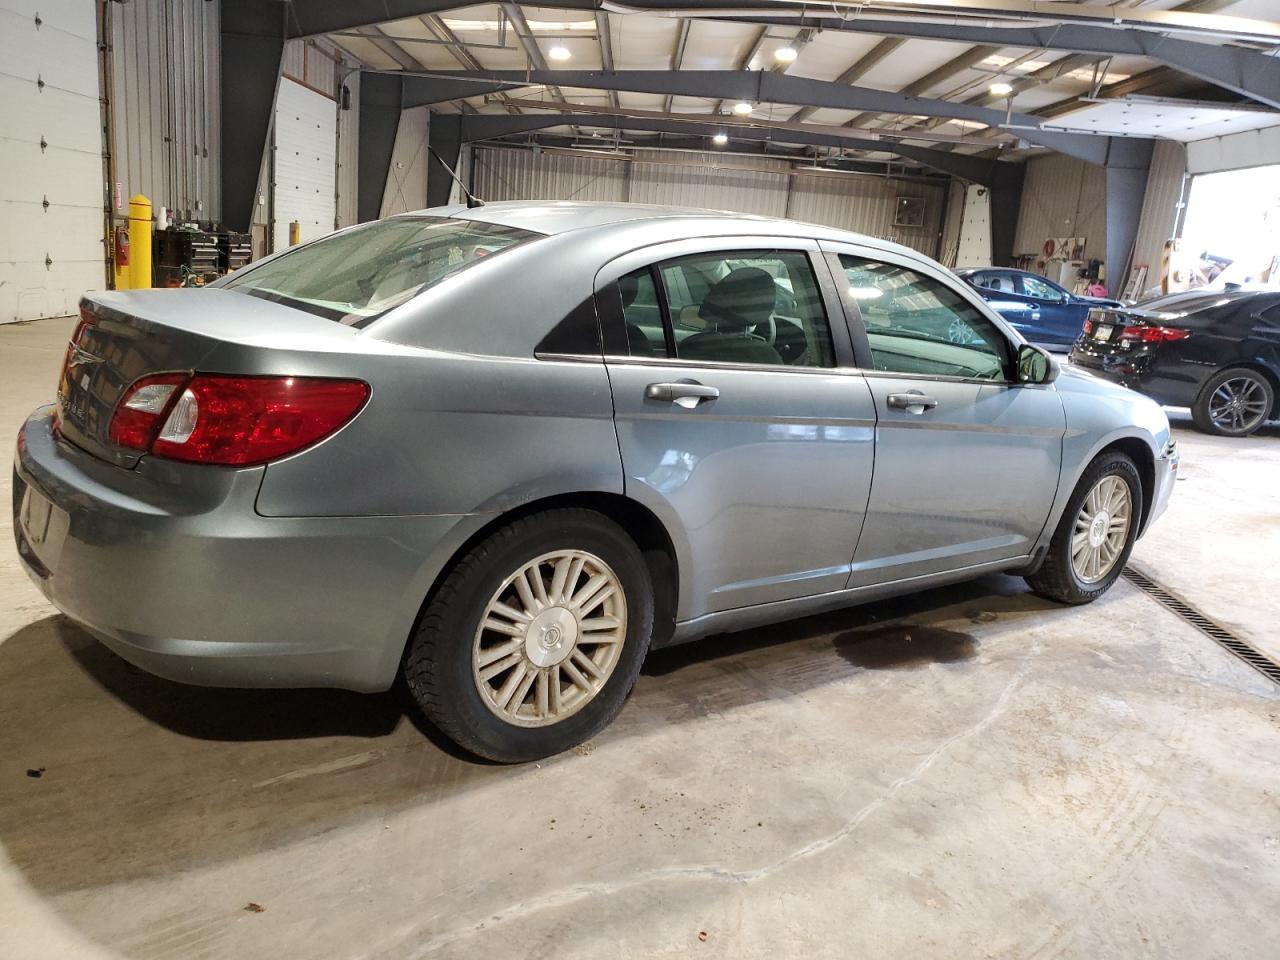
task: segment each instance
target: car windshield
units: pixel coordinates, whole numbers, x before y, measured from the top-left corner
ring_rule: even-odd
[[[426,289],[482,259],[542,235],[506,226],[443,218],[410,216],[390,218],[324,238],[234,275],[223,285],[247,294],[282,303],[346,325],[362,326]]]

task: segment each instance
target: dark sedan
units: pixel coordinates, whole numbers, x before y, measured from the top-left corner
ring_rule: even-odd
[[[1067,348],[1073,344],[1090,309],[1100,306],[1119,306],[1119,301],[1076,295],[1044,277],[1030,272],[1005,268],[961,268],[956,274],[967,282],[1030,342],[1050,347]]]
[[[1227,436],[1248,436],[1270,419],[1280,419],[1280,291],[1241,290],[1215,291],[1201,290],[1158,298],[1132,308],[1093,309],[1070,355],[1072,363],[1139,391],[1166,405],[1191,407],[1195,423],[1204,432]]]

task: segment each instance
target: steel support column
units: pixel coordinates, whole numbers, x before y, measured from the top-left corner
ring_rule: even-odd
[[[429,156],[427,162],[427,206],[432,207],[448,204],[454,181],[450,171],[456,173],[462,144],[462,114],[433,113],[430,117],[429,132],[429,145],[434,153]],[[442,164],[448,165],[448,169],[443,168]]]
[[[256,0],[223,0],[220,19],[221,165],[222,221],[231,229],[247,233],[252,222],[257,188],[272,125],[276,92],[278,87],[286,32],[286,5],[261,3]]]
[[[361,76],[360,91],[357,202],[357,217],[360,222],[367,222],[379,218],[402,108],[402,83],[400,78],[389,75],[366,73]]]
[[[1107,287],[1114,297],[1123,288],[1126,282],[1139,225],[1153,152],[1154,142],[1149,140],[1118,140],[1114,141],[1106,165],[1106,253]]]
[[[990,222],[993,264],[997,266],[1012,266],[1016,231],[1021,207],[1021,199],[1026,168],[1024,164],[1003,163],[996,165],[991,184]]]

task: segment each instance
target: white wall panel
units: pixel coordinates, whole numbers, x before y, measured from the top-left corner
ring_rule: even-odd
[[[1014,248],[1014,254],[1041,254],[1044,240],[1055,237],[1084,237],[1086,241],[1085,257],[1103,259],[1106,249],[1106,198],[1105,171],[1103,167],[1065,156],[1055,154],[1031,159],[1027,165]]]
[[[103,236],[103,176],[96,29],[93,4],[71,0],[0,0],[0,165],[0,323],[74,313],[81,293],[105,284]]]
[[[425,106],[401,111],[380,212],[381,217],[426,208],[427,171],[429,154],[426,148],[429,129],[429,107]]]
[[[1198,174],[1280,163],[1280,125],[1265,128],[1196,141],[1187,145],[1187,166],[1189,174]]]
[[[289,245],[289,223],[298,221],[303,242],[325,235],[334,229],[336,215],[335,194],[336,155],[336,108],[333,100],[290,79],[282,78],[279,84],[275,117],[274,212],[273,241],[277,251]]]
[[[1155,146],[1134,249],[1133,266],[1148,265],[1147,288],[1158,284],[1164,243],[1177,235],[1181,211],[1179,205],[1183,199],[1183,186],[1186,176],[1187,150],[1184,144],[1175,141],[1159,140]]]

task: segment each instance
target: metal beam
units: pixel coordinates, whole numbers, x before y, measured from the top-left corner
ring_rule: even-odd
[[[433,97],[440,82],[469,77],[515,87],[561,83],[580,88],[678,95],[802,106],[967,119],[996,127],[1009,122],[1021,138],[1092,163],[1105,162],[1107,137],[1042,130],[1040,118],[1027,114],[1010,114],[989,108],[901,94],[767,72],[713,71],[533,71],[489,71],[465,74],[434,73],[428,78],[406,77],[405,106],[437,101],[419,99],[417,82],[422,82]]]
[[[885,38],[880,41],[834,80],[835,83],[849,85],[855,84],[861,77],[905,42],[900,38]],[[817,110],[813,107],[804,107],[791,117],[792,122],[804,122]]]
[[[221,103],[225,105],[220,119],[222,220],[231,229],[247,233],[252,222],[259,176],[264,162],[273,121],[275,97],[281,72],[286,29],[285,6],[261,4],[255,0],[224,0],[221,6],[220,29],[220,81]]]
[[[909,96],[918,96],[940,83],[986,59],[1002,48],[995,46],[980,45],[961,54],[901,88],[899,92]],[[864,113],[850,119],[846,125],[852,127],[865,127],[876,118],[876,114]],[[899,43],[906,42],[900,38],[896,38]]]
[[[475,115],[461,117],[461,137],[464,142],[487,140],[572,124],[607,128],[623,131],[640,131],[702,137],[702,144],[710,150],[709,139],[722,132],[732,140],[815,146],[889,153],[913,160],[954,176],[992,186],[1005,175],[1003,168],[1017,165],[1002,161],[976,158],[912,145],[812,132],[781,132],[757,127],[727,124],[714,121],[676,121],[659,118],[605,117],[589,114],[568,115],[548,114],[523,116]]]
[[[612,45],[611,23],[607,12],[603,10],[596,10],[595,15],[596,30],[602,66],[606,70],[611,71],[615,69]],[[609,91],[609,97],[611,105],[616,108],[620,106],[619,97],[617,91]]]
[[[683,19],[678,22],[677,36],[670,60],[670,70],[675,71],[681,70],[691,27],[691,20]],[[670,112],[673,98],[669,94],[664,101],[663,111]]]
[[[1243,47],[1191,40],[1140,29],[1123,30],[1075,23],[1061,23],[1045,26],[1004,25],[988,22],[942,22],[861,18],[844,19],[807,12],[804,18],[746,15],[732,18],[739,22],[793,25],[803,23],[824,29],[963,43],[990,43],[994,38],[1002,46],[1059,50],[1102,56],[1142,56],[1152,58],[1184,72],[1270,106],[1280,107],[1280,74],[1273,56]]]

